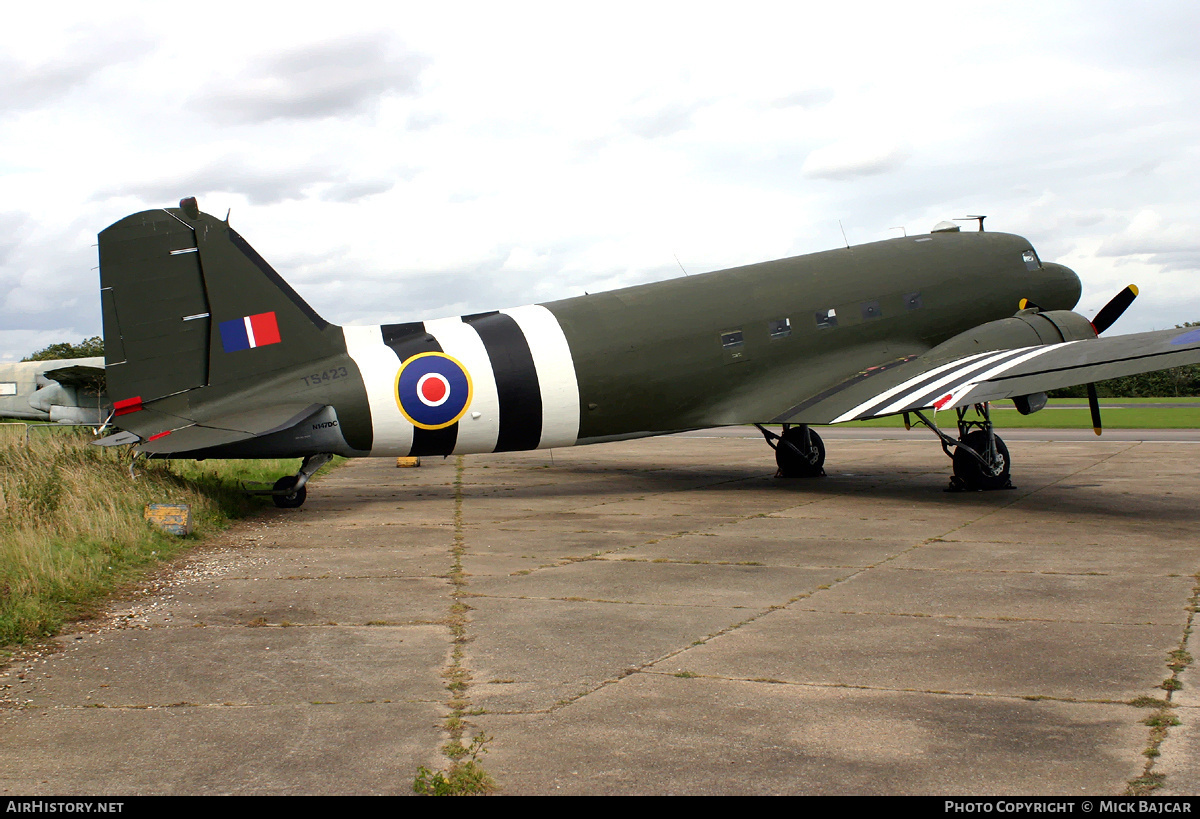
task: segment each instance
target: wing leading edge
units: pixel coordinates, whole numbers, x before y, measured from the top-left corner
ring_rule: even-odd
[[[772,421],[792,423],[833,424],[927,409],[945,410],[985,402],[1018,397],[1065,387],[1200,362],[1200,329],[1174,329],[1100,339],[1075,340],[1055,344],[990,351],[961,356],[948,361],[928,354],[859,374],[821,395],[782,414]]]

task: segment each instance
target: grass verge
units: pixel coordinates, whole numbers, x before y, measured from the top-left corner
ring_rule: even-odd
[[[161,561],[169,559],[235,519],[262,510],[270,500],[248,496],[240,489],[243,481],[270,482],[297,469],[299,459],[247,461],[139,461],[131,481],[127,449],[91,447],[90,437],[71,428],[33,436],[27,446],[20,435],[0,435],[0,647],[23,644],[53,635],[66,622],[91,615],[108,595],[125,587]],[[142,518],[147,503],[189,504],[194,522],[194,534],[183,538],[159,532]]]

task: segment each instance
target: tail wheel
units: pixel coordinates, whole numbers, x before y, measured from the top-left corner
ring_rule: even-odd
[[[961,480],[967,489],[976,490],[990,490],[1007,488],[1010,484],[1010,461],[1008,449],[1000,436],[994,436],[995,456],[987,466],[960,445],[955,450],[953,456],[953,470],[956,477]],[[988,432],[981,430],[975,430],[962,439],[962,444],[988,460]]]
[[[810,428],[807,432],[807,441],[804,427],[792,427],[784,432],[775,449],[777,463],[780,477],[790,478],[799,477],[816,477],[824,474],[823,465],[825,458],[825,447],[819,435]]]
[[[273,494],[272,498],[276,506],[280,508],[298,508],[305,502],[307,486],[301,486],[298,490],[294,488],[298,480],[297,476],[285,476],[277,481],[273,487],[274,492],[287,494]]]

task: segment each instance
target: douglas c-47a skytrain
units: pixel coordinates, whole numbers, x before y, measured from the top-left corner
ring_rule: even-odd
[[[271,491],[278,506],[303,504],[307,479],[334,454],[350,457],[485,453],[589,444],[725,425],[756,424],[774,449],[781,477],[823,475],[824,446],[811,426],[898,414],[931,427],[953,460],[953,485],[965,489],[996,489],[1009,485],[1009,453],[990,422],[988,402],[1009,398],[1026,414],[1044,407],[1046,390],[1200,361],[1200,330],[1170,330],[1099,339],[1137,294],[1133,286],[1120,293],[1091,321],[1072,311],[1082,290],[1074,271],[1042,259],[1021,236],[940,225],[933,232],[523,307],[421,322],[341,327],[323,320],[231,227],[185,198],[177,208],[144,211],[119,220],[98,235],[110,421],[122,430],[98,444],[136,444],[135,451],[153,458],[304,458],[299,474],[282,477]],[[956,412],[957,436],[940,431],[928,417],[933,410]],[[1093,420],[1099,432],[1099,417],[1092,389]]]

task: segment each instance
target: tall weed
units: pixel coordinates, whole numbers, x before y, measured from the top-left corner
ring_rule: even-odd
[[[91,447],[89,437],[69,428],[34,434],[27,446],[21,436],[0,435],[0,645],[28,642],[53,634],[65,621],[87,615],[103,597],[136,578],[150,566],[181,551],[201,537],[226,525],[230,520],[264,508],[264,499],[248,497],[240,486],[243,481],[270,482],[297,469],[298,461],[138,461],[135,480],[130,478],[128,449]],[[189,504],[195,533],[187,539],[165,534],[146,523],[142,512],[147,503]]]

